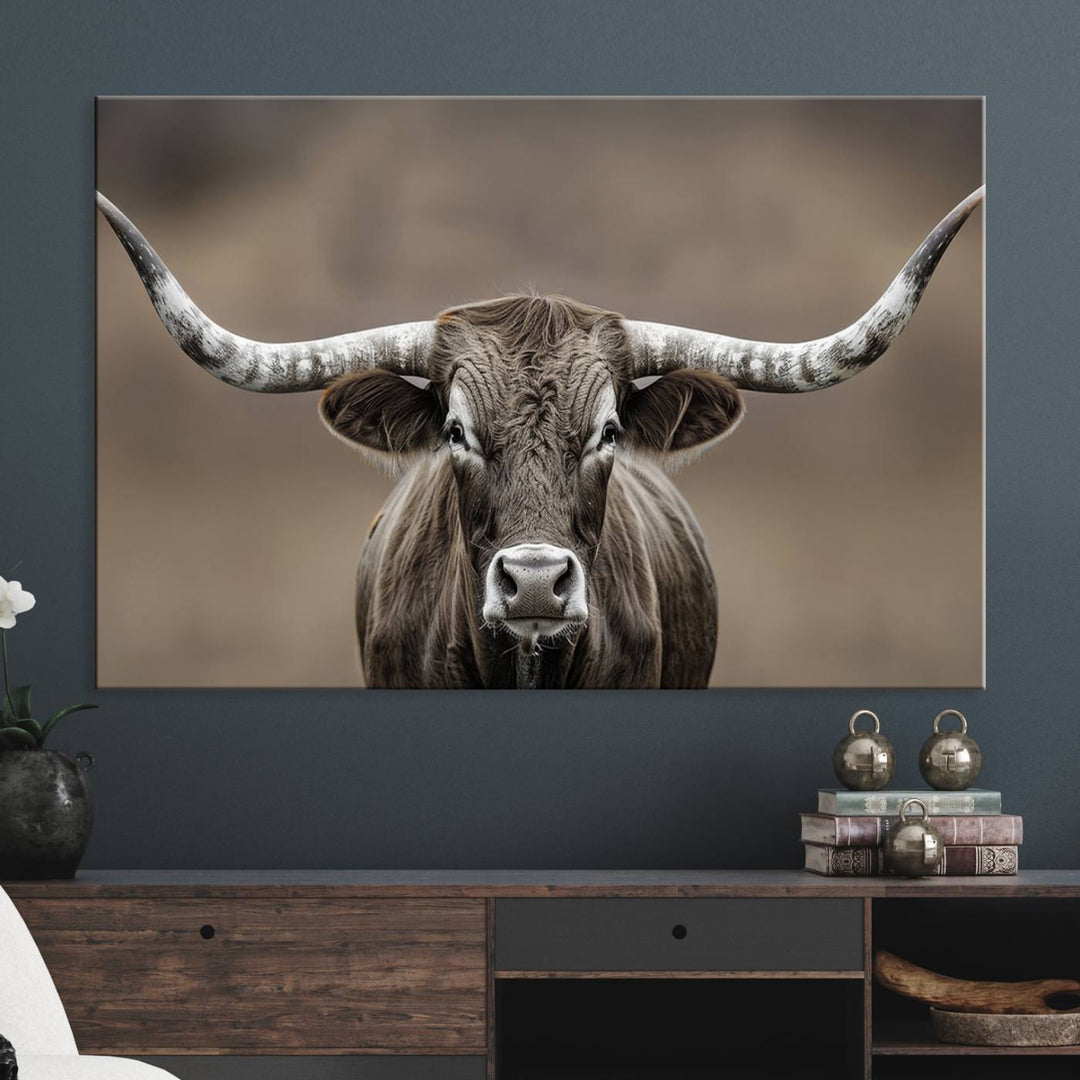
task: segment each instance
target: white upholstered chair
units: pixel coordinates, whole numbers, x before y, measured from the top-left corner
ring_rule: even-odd
[[[128,1059],[80,1055],[62,1003],[46,966],[23,920],[5,892],[0,888],[0,1033],[14,1046],[18,1062],[19,1080],[175,1080],[169,1073],[144,1063]]]

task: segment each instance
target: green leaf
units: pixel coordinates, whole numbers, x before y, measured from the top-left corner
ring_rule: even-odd
[[[20,719],[28,719],[32,717],[31,708],[31,685],[27,685],[16,688],[10,691],[10,695],[11,701],[16,717]]]
[[[28,749],[38,749],[38,742],[33,735],[19,727],[5,727],[0,729],[0,739],[10,747],[15,746],[21,746]]]
[[[43,731],[42,727],[36,719],[30,718],[16,720],[15,726],[30,733],[39,744],[43,737]]]
[[[43,726],[41,738],[43,742],[56,724],[67,716],[75,712],[99,708],[96,704],[83,703],[61,709]]]
[[[15,723],[18,718],[11,707],[7,694],[2,694],[2,704],[0,704],[0,723],[4,726],[9,726]]]

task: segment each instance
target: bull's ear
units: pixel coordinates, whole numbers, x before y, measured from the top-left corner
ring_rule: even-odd
[[[403,376],[384,370],[371,370],[349,375],[332,384],[323,394],[319,403],[319,416],[333,433],[354,445],[380,465],[392,467],[403,458],[432,449],[438,442],[442,413],[438,399],[426,380]]]
[[[731,432],[744,416],[745,406],[737,389],[721,376],[704,370],[679,369],[654,379],[641,380],[633,386],[619,412],[626,442],[632,449],[657,456],[668,467],[677,468]]]

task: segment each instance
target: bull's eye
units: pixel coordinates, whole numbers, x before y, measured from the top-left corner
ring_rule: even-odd
[[[463,427],[459,422],[455,421],[450,424],[447,433],[447,440],[452,445],[464,445],[465,439],[465,435]]]
[[[618,428],[614,422],[609,421],[603,428],[600,442],[602,446],[610,447],[614,447],[618,439]]]

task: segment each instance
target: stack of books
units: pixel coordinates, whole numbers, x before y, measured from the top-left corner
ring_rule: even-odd
[[[930,820],[944,838],[944,857],[932,873],[940,875],[1015,875],[1018,870],[1018,849],[1022,842],[1022,817],[1001,813],[1001,792],[973,788],[961,792],[888,790],[865,792],[842,789],[820,789],[817,812],[801,814],[801,839],[805,847],[805,869],[828,876],[873,876],[884,872],[882,846],[887,832],[897,824],[900,807],[909,798],[919,799],[926,805]]]

